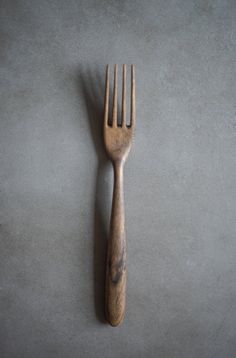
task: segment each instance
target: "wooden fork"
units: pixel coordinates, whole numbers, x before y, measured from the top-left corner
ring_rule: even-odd
[[[135,67],[131,64],[131,89],[130,112],[130,124],[126,124],[126,65],[123,65],[122,88],[122,108],[121,123],[118,125],[117,94],[117,65],[114,66],[114,79],[113,100],[112,119],[111,124],[109,120],[109,66],[107,66],[106,73],[106,83],[104,113],[104,139],[106,151],[112,162],[114,171],[114,183],[112,207],[110,226],[110,235],[108,245],[107,258],[106,279],[105,309],[107,321],[113,326],[119,325],[123,320],[125,312],[126,292],[126,245],[125,224],[124,203],[123,180],[123,172],[124,164],[128,156],[131,147],[135,124]]]

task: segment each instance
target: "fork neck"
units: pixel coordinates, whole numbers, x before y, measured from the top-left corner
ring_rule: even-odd
[[[113,165],[115,176],[118,177],[122,176],[123,172],[124,165],[125,161],[123,160],[115,160],[117,161],[113,161],[112,165],[113,163]]]

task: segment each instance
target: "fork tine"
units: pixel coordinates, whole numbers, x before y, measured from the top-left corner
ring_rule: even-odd
[[[104,125],[106,126],[108,125],[109,109],[109,65],[107,65],[106,68],[106,84],[105,95],[104,112]]]
[[[121,124],[123,128],[126,124],[126,66],[127,65],[123,64],[123,73],[122,90],[122,122]]]
[[[136,107],[135,98],[135,66],[133,65],[131,65],[131,112],[130,127],[134,127],[135,125],[135,111]]]
[[[117,63],[114,67],[114,82],[113,99],[113,104],[112,121],[112,126],[117,126],[117,91],[118,87],[117,80],[117,71],[118,73],[117,67]]]

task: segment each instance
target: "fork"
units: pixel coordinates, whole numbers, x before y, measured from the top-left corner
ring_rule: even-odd
[[[109,117],[109,65],[107,65],[106,72],[106,82],[104,112],[104,142],[107,153],[113,165],[114,175],[114,182],[112,208],[110,223],[110,233],[108,243],[106,271],[105,310],[107,321],[113,326],[117,326],[122,323],[125,314],[126,294],[126,245],[125,222],[124,203],[123,174],[124,164],[130,151],[135,127],[135,67],[131,64],[131,88],[130,111],[130,124],[126,124],[126,74],[127,72],[126,65],[123,65],[122,78],[122,105],[121,122],[119,125],[118,116],[118,92],[118,69],[116,64],[114,67],[114,77],[113,100],[112,117],[110,122]]]

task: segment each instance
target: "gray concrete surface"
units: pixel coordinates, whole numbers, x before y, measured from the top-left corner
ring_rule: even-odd
[[[90,1],[61,1],[29,0],[25,1],[1,1],[1,33],[0,46],[1,76],[1,234],[0,251],[1,315],[0,358],[78,358],[135,358],[236,358],[236,197],[235,193],[236,71],[236,1]],[[104,323],[103,305],[105,252],[112,190],[112,171],[103,149],[101,138],[101,119],[104,83],[104,66],[108,63],[135,63],[137,67],[137,126],[135,142],[125,170],[126,209],[128,246],[128,283],[126,320],[120,328],[112,328]]]

